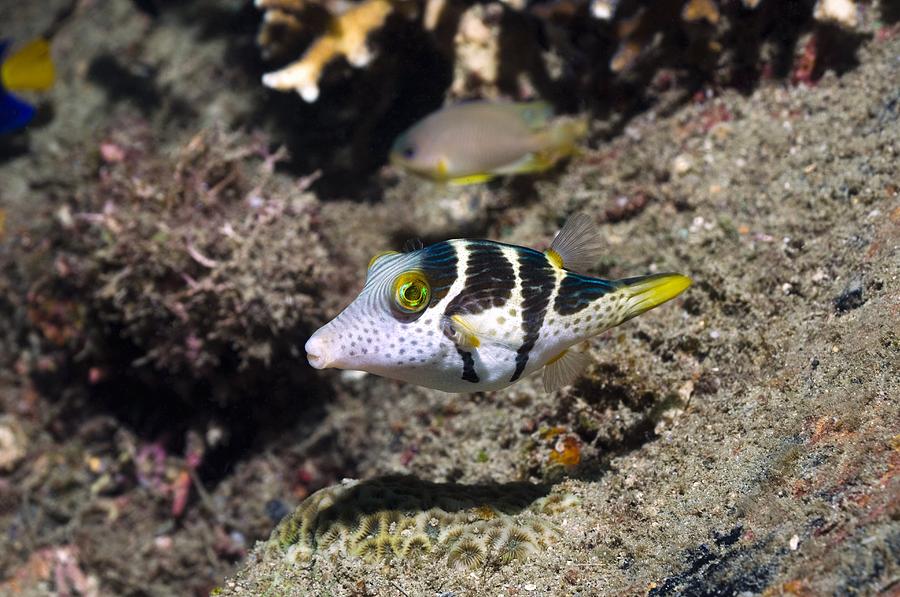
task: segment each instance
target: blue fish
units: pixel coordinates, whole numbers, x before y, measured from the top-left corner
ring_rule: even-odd
[[[9,40],[0,40],[0,135],[22,129],[30,123],[36,114],[36,108],[15,95],[11,91],[45,91],[52,86],[55,76],[55,71],[50,52],[49,42],[42,38],[37,38],[6,57],[10,44]]]

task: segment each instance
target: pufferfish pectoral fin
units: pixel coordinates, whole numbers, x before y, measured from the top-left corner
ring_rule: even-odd
[[[565,386],[572,384],[583,372],[592,361],[587,355],[574,351],[570,349],[566,349],[559,355],[550,360],[544,368],[543,377],[544,388],[547,393],[551,393]]]
[[[583,273],[598,262],[602,254],[603,248],[603,242],[595,223],[591,217],[584,213],[576,213],[569,217],[547,251],[548,257],[559,267],[579,273]]]
[[[468,352],[475,350],[481,345],[481,341],[478,335],[472,326],[460,315],[452,315],[447,321],[451,331],[450,338],[459,349]]]

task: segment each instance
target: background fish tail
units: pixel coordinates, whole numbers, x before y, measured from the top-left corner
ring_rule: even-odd
[[[577,152],[581,140],[587,135],[589,128],[589,122],[587,117],[582,115],[575,117],[563,117],[556,120],[545,130],[538,134],[538,144],[541,148],[539,153],[546,162],[552,163]]]
[[[566,117],[556,120],[551,129],[551,138],[555,146],[558,147],[561,153],[570,154],[574,153],[577,148],[579,143],[589,132],[589,120],[587,116],[583,115]]]

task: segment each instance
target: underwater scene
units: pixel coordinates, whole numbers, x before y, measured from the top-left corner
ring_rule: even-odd
[[[0,2],[0,593],[1,597],[210,596],[498,597],[900,595],[900,0],[32,0]]]

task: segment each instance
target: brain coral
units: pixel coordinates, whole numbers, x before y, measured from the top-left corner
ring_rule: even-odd
[[[406,476],[389,476],[367,481],[345,481],[341,484],[323,489],[310,496],[275,529],[267,547],[271,554],[282,554],[290,562],[307,561],[317,554],[358,557],[370,562],[421,557],[444,559],[448,565],[464,568],[476,568],[488,564],[501,564],[523,559],[536,550],[545,548],[560,537],[560,530],[547,518],[577,503],[573,496],[549,492],[549,487],[522,483],[471,486],[449,483],[433,483]]]

